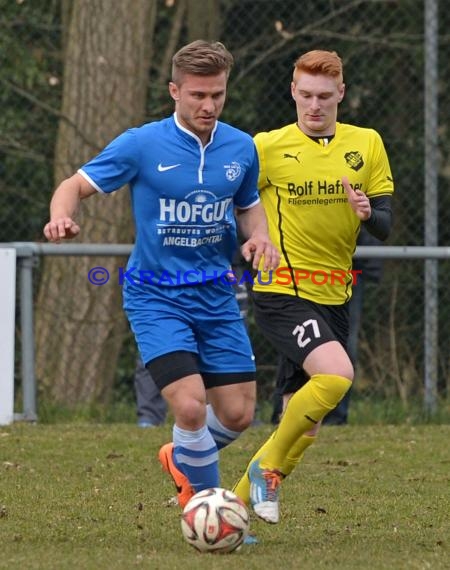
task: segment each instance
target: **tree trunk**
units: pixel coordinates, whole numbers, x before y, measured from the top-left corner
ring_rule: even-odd
[[[215,41],[220,40],[220,5],[219,0],[188,0],[188,16],[187,20],[188,36],[189,41],[193,41],[199,39]]]
[[[74,0],[70,15],[70,24],[66,37],[62,118],[60,122],[55,157],[55,185],[75,172],[80,165],[93,156],[120,132],[143,121],[156,11],[156,0],[122,0],[115,2],[108,0]],[[82,257],[57,257],[44,259],[36,315],[36,368],[39,388],[52,401],[70,406],[108,400],[114,380],[116,366],[126,324],[121,306],[121,292],[118,282],[118,267],[125,264],[125,259]],[[110,196],[94,196],[83,202],[78,218],[82,235],[75,241],[87,243],[130,243],[133,237],[128,190],[122,189]],[[88,280],[89,267],[102,266],[110,271],[111,280],[102,287],[92,285]]]

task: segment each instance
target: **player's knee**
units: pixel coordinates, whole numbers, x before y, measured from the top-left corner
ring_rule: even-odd
[[[178,402],[176,406],[172,409],[176,424],[187,429],[197,429],[203,425],[204,425],[206,416],[206,402],[195,398],[186,398],[182,401]]]
[[[338,376],[346,379],[352,383],[354,376],[354,369],[352,364],[349,359],[342,358],[333,363],[329,365],[324,365],[316,368],[311,375],[311,377],[317,375],[323,375]]]
[[[331,373],[342,377],[347,379],[352,383],[354,376],[354,368],[352,363],[347,353],[342,351],[339,358],[336,359],[335,368]]]
[[[351,382],[354,376],[354,371],[352,363],[347,353],[337,341],[331,341],[321,345],[313,350],[306,358],[303,363],[304,368],[310,377],[317,375],[336,375],[347,379]]]
[[[344,362],[336,366],[332,373],[336,375],[347,379],[351,382],[353,381],[354,375],[354,369],[350,361],[348,362]]]
[[[222,423],[229,429],[234,431],[241,432],[250,426],[254,418],[254,406],[246,405],[248,406],[237,406],[232,409],[226,410],[223,414]]]
[[[334,409],[347,392],[351,385],[351,380],[347,377],[335,374],[318,374],[311,377],[311,388],[317,400],[319,400],[327,409]]]

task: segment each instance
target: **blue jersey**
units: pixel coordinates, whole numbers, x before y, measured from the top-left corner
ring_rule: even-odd
[[[125,279],[139,285],[176,286],[200,283],[217,278],[230,268],[233,254],[237,247],[236,224],[234,214],[234,207],[246,209],[259,202],[257,187],[259,164],[253,140],[249,135],[225,123],[217,122],[208,144],[204,147],[198,137],[180,125],[175,114],[168,118],[128,130],[116,138],[98,155],[78,170],[99,192],[110,193],[129,183],[136,231],[135,245],[129,260]]]

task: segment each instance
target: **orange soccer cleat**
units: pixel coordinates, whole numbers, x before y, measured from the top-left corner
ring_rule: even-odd
[[[162,446],[159,451],[158,456],[160,462],[163,468],[172,478],[176,488],[178,503],[183,510],[188,501],[194,496],[195,492],[188,479],[174,464],[173,457],[174,444],[171,442]]]

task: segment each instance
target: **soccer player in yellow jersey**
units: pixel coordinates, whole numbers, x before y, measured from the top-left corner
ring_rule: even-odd
[[[284,389],[286,406],[278,428],[252,458],[244,475],[233,489],[246,503],[250,502],[256,514],[265,521],[276,524],[279,520],[279,490],[282,479],[292,471],[306,448],[313,442],[323,417],[337,406],[350,387],[353,379],[353,366],[345,349],[348,333],[348,303],[352,290],[352,281],[359,276],[352,273],[352,258],[361,224],[379,239],[387,239],[391,225],[391,200],[393,181],[388,159],[380,136],[376,131],[337,122],[337,109],[345,94],[341,58],[334,52],[315,50],[303,55],[295,62],[291,90],[297,112],[297,122],[276,130],[256,134],[255,140],[260,162],[259,191],[269,222],[270,237],[281,253],[280,265],[275,271],[257,273],[253,294],[255,319],[264,334],[287,361],[302,366],[306,380],[300,387],[288,382]]]

